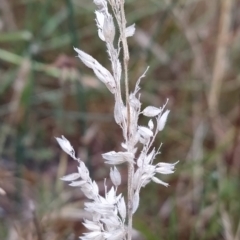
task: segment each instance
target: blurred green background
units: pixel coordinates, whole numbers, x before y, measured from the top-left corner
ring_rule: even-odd
[[[76,239],[85,231],[81,223],[84,217],[83,206],[84,199],[79,189],[72,188],[61,182],[59,177],[76,170],[76,163],[68,158],[57,145],[54,137],[62,135],[69,139],[78,154],[88,165],[92,175],[103,191],[103,179],[108,178],[109,168],[103,164],[101,153],[112,150],[119,151],[122,138],[121,131],[113,119],[113,96],[76,57],[73,46],[80,48],[95,57],[101,64],[110,69],[110,65],[104,44],[98,37],[95,24],[94,4],[88,0],[0,0],[0,240],[69,240]],[[141,83],[142,90],[141,97],[144,107],[148,105],[162,106],[169,97],[168,107],[171,111],[166,128],[158,137],[156,146],[163,141],[162,152],[156,161],[173,162],[180,160],[175,173],[162,179],[170,183],[170,187],[166,188],[152,183],[142,190],[140,207],[134,218],[134,227],[141,233],[134,239],[159,240],[212,240],[216,239],[235,240],[240,239],[240,62],[240,0],[127,0],[126,5],[126,13],[129,25],[136,23],[137,30],[134,36],[128,40],[131,57],[129,71],[131,90],[140,75],[150,66],[148,73]],[[124,176],[122,191],[126,192],[126,168],[122,165],[121,170]],[[141,124],[145,124],[147,119],[141,118]]]

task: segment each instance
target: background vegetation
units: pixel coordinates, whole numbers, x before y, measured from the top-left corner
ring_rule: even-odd
[[[59,177],[76,169],[76,165],[58,147],[54,137],[64,135],[69,139],[81,157],[88,165],[94,178],[103,186],[103,178],[108,176],[109,169],[102,162],[101,153],[112,150],[118,150],[122,141],[121,132],[113,120],[113,99],[107,90],[83,64],[75,58],[74,46],[82,49],[96,58],[106,67],[110,67],[104,44],[98,39],[94,18],[94,5],[88,0],[0,0],[0,240],[48,240],[77,239],[84,230],[80,222],[84,218],[83,205],[84,199],[79,189],[70,188],[60,181]],[[171,186],[166,188],[152,184],[141,192],[141,206],[134,220],[134,226],[148,240],[196,240],[210,240],[217,239],[236,240],[240,239],[240,69],[240,0],[127,0],[126,5],[126,13],[129,25],[136,22],[137,30],[135,36],[130,39],[129,44],[131,56],[129,73],[132,86],[145,69],[150,66],[147,76],[142,82],[142,100],[147,105],[161,106],[169,98],[170,117],[167,126],[157,141],[163,142],[162,153],[156,161],[174,162],[180,160],[176,173],[165,179]],[[121,170],[124,174],[126,170],[124,165]],[[140,120],[145,124],[145,119]]]

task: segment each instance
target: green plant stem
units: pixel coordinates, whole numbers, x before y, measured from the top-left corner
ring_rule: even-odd
[[[32,69],[38,71],[43,72],[50,76],[58,78],[62,76],[61,70],[58,68],[45,64],[34,61],[31,61],[32,65],[31,64]],[[18,65],[21,65],[22,62],[25,58],[11,52],[7,51],[3,49],[0,49],[0,59],[7,62]]]

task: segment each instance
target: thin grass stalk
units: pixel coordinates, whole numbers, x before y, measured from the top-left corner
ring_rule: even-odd
[[[129,139],[130,131],[130,127],[131,117],[129,101],[129,88],[128,69],[128,65],[130,57],[129,56],[129,52],[127,40],[125,33],[126,25],[126,19],[125,15],[124,6],[125,1],[121,1],[121,17],[122,23],[121,34],[123,49],[123,60],[124,64],[125,84],[125,92],[127,111],[127,136]],[[127,185],[128,193],[128,224],[127,239],[130,240],[132,239],[132,221],[133,215],[132,213],[133,195],[132,187],[133,183],[134,167],[132,163],[128,163],[128,187]]]

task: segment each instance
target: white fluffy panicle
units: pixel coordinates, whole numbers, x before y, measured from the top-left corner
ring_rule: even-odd
[[[56,139],[62,149],[75,160],[79,162],[78,172],[60,178],[64,181],[68,182],[71,187],[79,187],[85,195],[90,201],[85,204],[85,210],[92,215],[91,219],[85,220],[84,226],[90,231],[80,238],[84,240],[126,240],[126,235],[125,220],[127,216],[126,205],[124,198],[121,194],[117,194],[117,189],[121,182],[121,175],[115,165],[126,163],[132,165],[134,169],[132,185],[130,191],[132,191],[132,214],[138,209],[140,198],[140,190],[152,181],[167,187],[169,184],[163,181],[158,178],[158,174],[169,174],[173,173],[177,162],[172,164],[160,162],[154,165],[154,160],[160,153],[160,147],[156,150],[153,146],[157,133],[164,129],[170,111],[165,109],[166,104],[161,107],[148,106],[141,111],[141,106],[139,90],[140,79],[144,77],[147,69],[137,82],[134,91],[129,94],[129,113],[122,99],[120,79],[121,80],[122,67],[119,58],[121,37],[117,42],[117,47],[114,47],[115,29],[113,17],[108,10],[108,2],[111,6],[115,17],[120,19],[120,0],[101,0],[93,0],[97,7],[97,11],[95,11],[99,38],[106,43],[107,50],[111,63],[112,69],[109,71],[90,55],[81,50],[74,48],[80,59],[87,67],[91,68],[100,81],[104,83],[109,90],[113,95],[115,100],[114,115],[115,121],[122,128],[124,141],[121,144],[124,150],[118,152],[112,151],[102,154],[102,156],[106,163],[111,165],[110,176],[113,186],[109,191],[105,185],[105,196],[100,196],[98,187],[95,181],[90,178],[88,170],[83,161],[75,156],[75,152],[69,141],[64,136]],[[124,29],[125,37],[131,37],[135,31],[135,26],[134,24]],[[150,119],[147,126],[142,126],[138,124],[138,119],[141,114]]]

